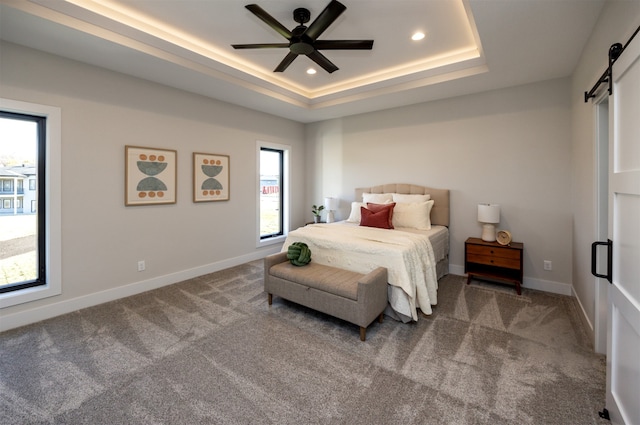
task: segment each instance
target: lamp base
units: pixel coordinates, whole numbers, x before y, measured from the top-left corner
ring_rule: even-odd
[[[492,242],[496,241],[496,234],[495,225],[493,224],[483,224],[483,229],[481,239],[484,241],[488,242]]]
[[[327,213],[326,220],[327,223],[331,223],[335,221],[334,212],[331,210],[330,209]]]

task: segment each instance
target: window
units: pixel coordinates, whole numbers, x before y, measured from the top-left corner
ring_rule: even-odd
[[[282,180],[283,160],[284,152],[281,150],[262,147],[260,154],[260,238],[264,239],[283,235],[282,196],[283,192],[282,187]]]
[[[22,193],[1,193],[3,207],[8,196],[13,209],[0,211],[0,226],[7,225],[6,219],[24,219],[24,223],[11,228],[19,233],[12,241],[20,240],[20,248],[14,252],[16,243],[6,243],[8,232],[0,231],[0,248],[1,255],[0,264],[0,308],[6,307],[55,295],[61,294],[61,233],[60,170],[61,158],[60,153],[61,115],[60,108],[0,98],[0,167],[5,175],[10,170],[12,188],[17,188]],[[8,272],[5,262],[8,258],[19,265],[20,272]],[[13,127],[27,128],[21,138],[14,133]],[[36,189],[24,194],[24,180],[29,180],[29,187]],[[29,205],[28,211],[21,210],[24,205]]]
[[[285,146],[258,142],[258,167],[259,171],[258,188],[258,210],[259,245],[281,242],[288,230],[288,159],[289,147]]]
[[[0,230],[7,236],[0,241],[0,293],[4,293],[46,284],[45,239],[46,230],[40,213],[32,214],[25,214],[17,209],[18,205],[17,191],[23,192],[21,182],[31,170],[38,170],[35,177],[44,181],[44,161],[46,149],[46,117],[0,111],[0,155],[2,162],[0,169],[4,175],[11,175],[12,179],[4,180],[3,187],[2,212],[0,216]],[[44,190],[35,194],[36,198],[44,199]],[[14,180],[18,183],[15,187]]]

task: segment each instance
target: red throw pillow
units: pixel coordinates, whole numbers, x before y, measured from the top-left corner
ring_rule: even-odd
[[[393,218],[394,206],[395,208],[396,203],[381,204],[371,203],[367,203],[367,209],[368,209],[373,212],[376,213],[383,210],[389,210],[389,220],[388,224],[390,229],[394,228],[392,220]]]
[[[361,207],[361,219],[360,224],[361,226],[381,228],[384,229],[392,229],[394,228],[391,221],[391,214],[393,210],[393,207],[389,208],[383,208],[376,212],[364,207]]]

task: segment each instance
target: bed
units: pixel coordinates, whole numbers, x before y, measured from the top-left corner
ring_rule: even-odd
[[[449,252],[449,190],[406,184],[388,184],[357,189],[349,218],[335,223],[323,223],[304,226],[289,233],[283,246],[283,252],[294,242],[305,242],[312,251],[312,261],[361,273],[367,273],[379,266],[387,267],[389,275],[389,306],[384,313],[402,322],[418,321],[418,309],[425,315],[432,314],[432,306],[437,304],[437,281],[448,272]],[[384,205],[390,194],[397,201],[394,208],[394,224],[401,224],[392,230],[360,225],[358,214],[361,200]],[[426,211],[427,226],[417,217],[420,224],[414,226],[415,217],[407,221],[407,207],[413,213]],[[424,199],[428,199],[429,210],[415,209],[418,205],[412,201],[416,198],[421,198],[419,203],[422,209]]]

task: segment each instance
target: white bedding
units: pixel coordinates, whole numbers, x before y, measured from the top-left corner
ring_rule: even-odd
[[[421,230],[410,228],[398,228],[397,230],[414,233],[426,236],[428,237],[431,243],[436,263],[444,259],[449,254],[449,236],[448,227],[439,225],[432,225],[431,229],[427,230]]]
[[[292,242],[305,242],[312,252],[312,261],[361,273],[367,273],[380,266],[388,268],[388,281],[392,287],[389,293],[389,304],[402,321],[404,317],[411,320],[417,320],[417,307],[425,314],[432,314],[431,306],[437,304],[437,290],[436,261],[429,235],[439,232],[438,226],[429,231],[404,231],[400,229],[391,230],[360,226],[356,224],[345,222],[328,224],[315,224],[299,228],[289,233],[283,247],[284,252]]]

